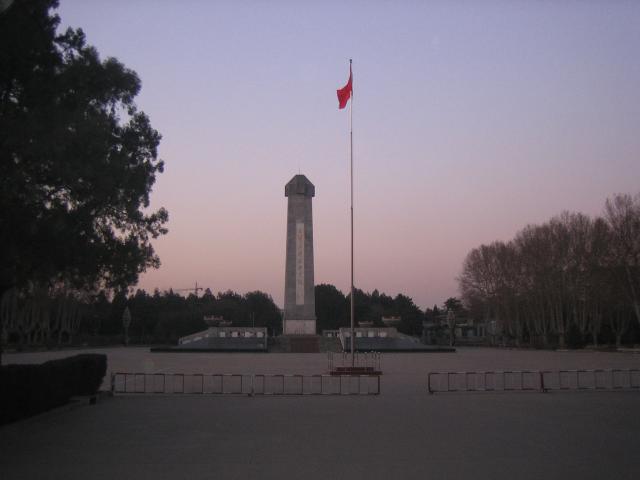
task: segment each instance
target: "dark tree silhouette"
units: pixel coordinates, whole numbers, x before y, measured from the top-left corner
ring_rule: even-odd
[[[345,295],[334,286],[327,284],[315,285],[315,297],[316,307],[317,327],[319,331],[327,329],[336,329],[342,327],[348,326],[349,322],[349,318],[347,314],[348,306]]]
[[[60,35],[56,32],[60,19],[53,12],[59,2],[55,0],[18,0],[0,16],[0,294],[11,287],[21,287],[34,282],[49,284],[63,283],[77,288],[124,287],[136,282],[139,274],[149,267],[157,267],[160,262],[149,241],[167,232],[163,226],[168,216],[164,209],[148,213],[149,195],[157,174],[163,171],[163,163],[157,157],[157,147],[161,137],[150,125],[148,117],[137,109],[134,99],[140,89],[140,81],[136,74],[112,57],[102,61],[94,48],[86,45],[83,31],[69,29]]]

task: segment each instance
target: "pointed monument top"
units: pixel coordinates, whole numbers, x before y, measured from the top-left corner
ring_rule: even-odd
[[[315,187],[308,179],[305,175],[299,174],[293,177],[285,186],[285,198],[294,195],[301,195],[311,197],[315,197]]]

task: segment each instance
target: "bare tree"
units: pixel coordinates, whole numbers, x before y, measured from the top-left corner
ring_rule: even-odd
[[[640,193],[633,198],[627,194],[618,194],[607,200],[605,206],[605,215],[611,229],[612,261],[617,268],[624,272],[626,283],[626,291],[634,311],[636,319],[640,324]]]
[[[589,335],[595,346],[605,321],[610,325],[619,345],[628,325],[629,315],[634,315],[640,323],[640,196],[618,195],[606,201],[606,218],[592,218],[580,213],[564,212],[541,225],[530,225],[518,232],[514,240],[509,242],[494,242],[471,250],[465,259],[461,275],[458,279],[463,302],[477,312],[482,310],[485,323],[495,322],[496,330],[518,345],[528,336],[531,343],[541,340],[545,346],[556,340],[560,347],[567,345],[569,332],[579,332],[583,339]]]

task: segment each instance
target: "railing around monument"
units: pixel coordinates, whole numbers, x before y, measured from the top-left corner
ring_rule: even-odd
[[[373,351],[367,352],[360,352],[356,351],[354,354],[354,366],[359,367],[368,367],[380,372],[382,363],[382,353]],[[350,352],[327,352],[328,358],[328,367],[331,372],[338,367],[346,367],[352,365],[351,354]]]
[[[295,374],[210,374],[160,373],[116,372],[111,374],[111,394],[193,394],[216,395],[273,395],[380,395],[380,377],[376,375],[355,374],[336,377],[328,374],[307,375]]]
[[[640,390],[640,369],[590,369],[588,370],[529,370],[495,371],[430,372],[427,377],[427,389],[429,393],[474,392],[510,392],[514,391],[531,392],[564,391],[585,391]]]

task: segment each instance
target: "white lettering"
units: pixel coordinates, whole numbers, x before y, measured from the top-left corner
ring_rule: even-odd
[[[298,222],[296,225],[296,305],[304,305],[304,286],[305,288],[304,279],[304,256],[305,240],[304,223]]]

